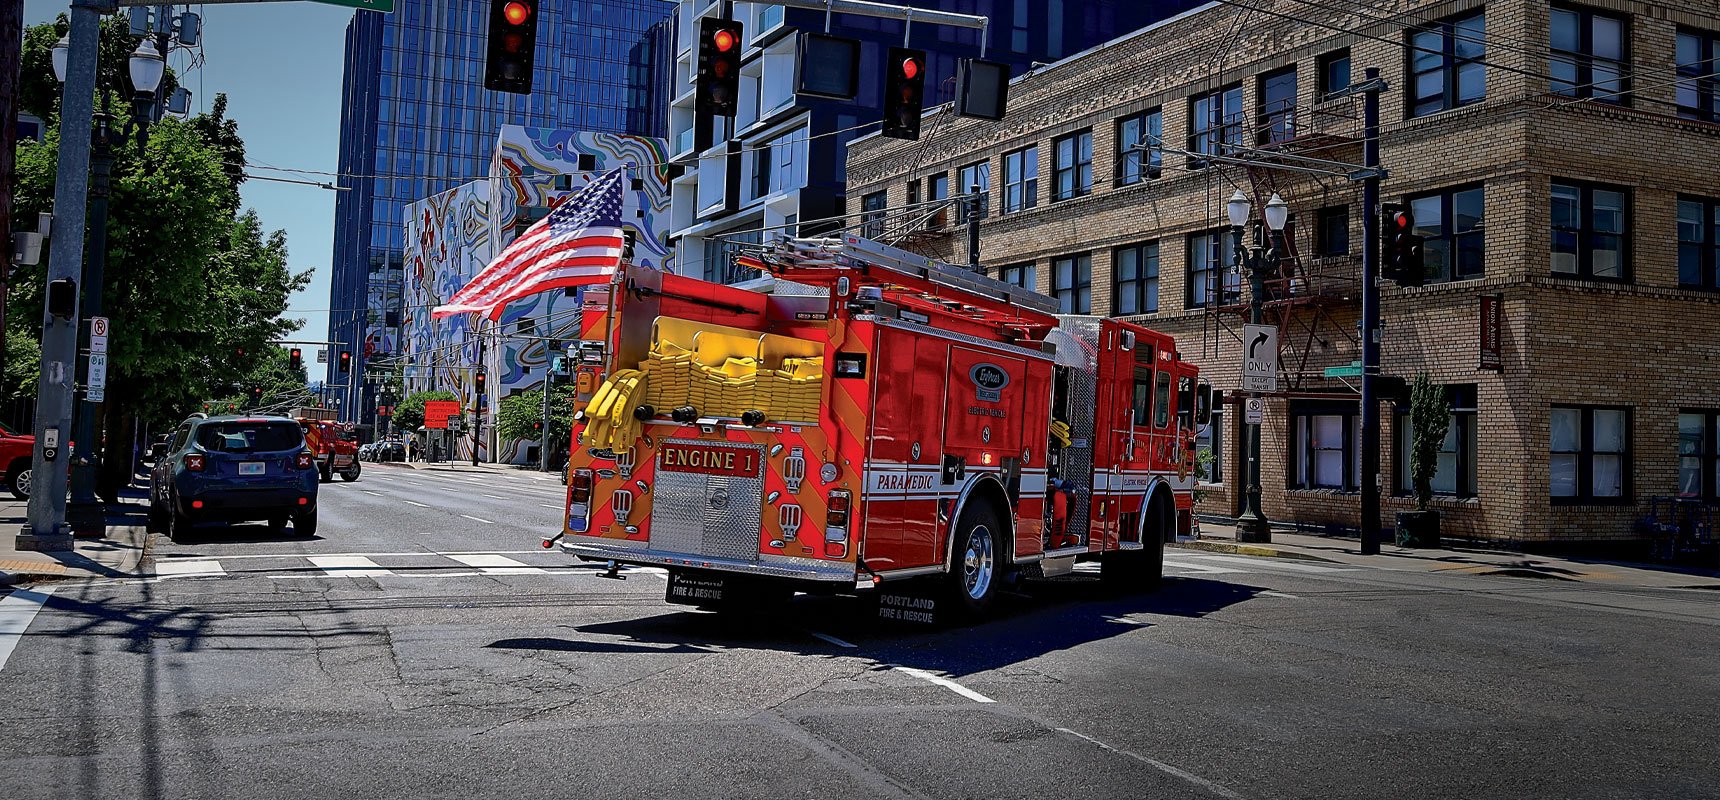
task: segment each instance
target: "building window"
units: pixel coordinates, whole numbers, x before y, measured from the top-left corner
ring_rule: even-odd
[[[1474,497],[1477,493],[1476,467],[1477,445],[1477,389],[1476,384],[1446,385],[1447,398],[1452,407],[1449,430],[1438,454],[1436,472],[1431,481],[1433,492],[1439,496]],[[1407,407],[1397,411],[1398,486],[1401,493],[1410,494],[1414,492],[1413,477],[1410,470],[1413,432]]]
[[[1320,256],[1345,256],[1349,254],[1349,218],[1347,205],[1319,210],[1316,249]]]
[[[926,201],[931,202],[949,199],[949,177],[947,173],[939,173],[926,178]],[[934,208],[926,226],[932,229],[939,229],[946,225],[950,217],[948,205]]]
[[[1119,315],[1154,313],[1159,310],[1159,249],[1157,241],[1115,249],[1113,253],[1115,282],[1112,314]]]
[[[1350,49],[1346,48],[1324,54],[1318,58],[1319,76],[1319,92],[1322,99],[1326,98],[1337,92],[1348,88],[1351,84],[1351,56]]]
[[[1720,289],[1720,201],[1681,197],[1677,205],[1678,252],[1679,284],[1684,287],[1710,289]]]
[[[1211,484],[1221,484],[1224,480],[1224,429],[1222,409],[1212,409],[1210,424],[1198,431],[1196,439],[1197,463],[1206,462],[1205,476],[1199,482]]]
[[[1012,213],[1034,208],[1037,204],[1037,177],[1038,173],[1037,146],[1032,146],[1009,153],[1004,156],[1004,175],[1005,184],[1004,213]]]
[[[1628,279],[1625,222],[1627,193],[1625,189],[1573,183],[1553,182],[1552,187],[1552,273],[1597,280],[1622,281]]]
[[[1092,132],[1087,130],[1056,139],[1054,143],[1054,200],[1065,200],[1085,195],[1091,192],[1092,144]]]
[[[1293,446],[1289,485],[1293,489],[1329,489],[1354,492],[1359,486],[1360,461],[1359,454],[1359,417],[1356,403],[1324,401],[1292,401],[1290,407],[1290,425]]]
[[[1554,503],[1597,502],[1619,502],[1630,496],[1630,422],[1628,409],[1620,408],[1577,406],[1552,406],[1550,417],[1550,492]]]
[[[1087,254],[1053,259],[1050,292],[1060,303],[1060,314],[1086,314],[1091,312],[1091,256]]]
[[[1123,118],[1117,121],[1117,181],[1121,186],[1158,178],[1162,168],[1162,142],[1163,126],[1161,109],[1155,109]]]
[[[1424,237],[1423,255],[1426,281],[1432,283],[1480,278],[1484,272],[1484,188],[1478,186],[1453,189],[1406,198],[1415,221],[1415,233]]]
[[[1000,268],[999,279],[1013,285],[1031,290],[1037,291],[1036,266],[1035,262],[1018,263]]]
[[[1554,93],[1617,103],[1625,102],[1628,85],[1625,74],[1628,51],[1629,28],[1625,18],[1583,9],[1553,8],[1550,12],[1550,57],[1551,89]]]
[[[1191,101],[1189,149],[1192,153],[1222,155],[1243,144],[1246,119],[1243,109],[1242,88],[1237,85],[1194,97]],[[1191,156],[1189,163],[1190,168],[1202,168],[1206,163]]]
[[[1481,101],[1485,98],[1485,71],[1482,61],[1485,56],[1485,13],[1478,13],[1467,17],[1436,22],[1410,32],[1409,63],[1410,80],[1409,117],[1418,117]]]
[[[1720,424],[1720,413],[1713,410],[1681,410],[1678,419],[1678,494],[1682,497],[1706,499],[1712,501],[1720,498]]]
[[[1297,77],[1295,69],[1291,67],[1280,71],[1266,74],[1260,78],[1260,110],[1262,125],[1259,135],[1261,144],[1270,144],[1285,141],[1295,136],[1297,89]]]
[[[1676,68],[1679,79],[1677,84],[1675,100],[1680,117],[1720,122],[1720,34],[1692,31],[1678,31],[1676,38]]]
[[[1234,240],[1228,227],[1195,234],[1189,236],[1187,290],[1185,298],[1187,308],[1236,304],[1241,298],[1241,275],[1229,268],[1235,261]]]
[[[884,228],[885,209],[887,205],[887,191],[879,191],[862,196],[861,236],[865,238],[877,238],[882,235]]]
[[[977,189],[980,194],[980,216],[984,217],[989,211],[990,165],[988,161],[983,161],[964,166],[959,169],[957,191],[962,194],[967,194]]]

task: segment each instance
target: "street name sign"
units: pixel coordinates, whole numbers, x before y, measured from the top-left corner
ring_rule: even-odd
[[[1359,377],[1362,375],[1362,368],[1359,361],[1353,361],[1348,366],[1328,367],[1324,369],[1324,376],[1328,378]]]
[[[313,2],[385,13],[391,13],[394,9],[394,0],[313,0]]]
[[[1277,392],[1278,354],[1278,331],[1277,326],[1248,324],[1244,326],[1243,343],[1244,362],[1242,372],[1242,390],[1249,392]]]

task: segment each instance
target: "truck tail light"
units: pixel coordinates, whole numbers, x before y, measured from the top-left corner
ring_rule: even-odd
[[[589,527],[590,500],[592,492],[593,472],[589,469],[579,469],[571,471],[569,479],[567,518],[568,529],[577,532],[585,532]]]
[[[298,453],[295,460],[295,464],[297,468],[302,470],[311,468],[315,463],[315,458],[313,452],[306,450]]]
[[[184,466],[189,471],[196,472],[200,472],[204,470],[206,465],[206,457],[201,454],[187,454],[184,459]]]
[[[851,492],[839,489],[830,491],[828,499],[828,510],[826,520],[825,552],[828,557],[839,558],[846,557],[849,537],[849,524],[851,508]]]

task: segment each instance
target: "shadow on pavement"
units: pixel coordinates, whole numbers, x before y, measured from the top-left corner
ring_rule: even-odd
[[[873,619],[873,604],[856,597],[799,596],[779,612],[725,613],[678,611],[625,620],[573,626],[585,638],[523,637],[492,641],[488,648],[591,653],[702,653],[734,648],[763,649],[826,657],[851,654],[811,635],[812,631],[847,638],[860,647],[851,653],[888,664],[898,663],[958,676],[991,670],[1153,626],[1150,615],[1198,618],[1253,599],[1264,588],[1200,579],[1167,580],[1160,592],[1143,595],[1120,595],[1095,579],[1029,583],[1019,592],[1002,595],[989,620],[970,625],[912,625]]]

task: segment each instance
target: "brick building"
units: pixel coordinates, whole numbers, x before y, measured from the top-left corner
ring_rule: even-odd
[[[1126,316],[1175,335],[1181,348],[1228,397],[1237,387],[1248,282],[1227,269],[1233,253],[1223,204],[1239,188],[1259,210],[1274,192],[1289,202],[1293,216],[1266,291],[1266,319],[1281,328],[1280,392],[1267,399],[1262,450],[1264,509],[1273,521],[1350,528],[1359,524],[1359,408],[1351,364],[1359,358],[1361,191],[1334,163],[1360,163],[1361,99],[1341,93],[1375,66],[1390,87],[1381,97],[1383,201],[1409,203],[1427,240],[1425,287],[1383,287],[1383,371],[1408,378],[1424,371],[1446,387],[1457,411],[1435,483],[1445,533],[1523,543],[1624,540],[1654,498],[1684,496],[1714,506],[1720,482],[1720,231],[1720,10],[1709,0],[1601,0],[1581,5],[1534,0],[1402,2],[1386,7],[1279,0],[1253,10],[1210,4],[1017,78],[1002,122],[955,117],[947,106],[928,110],[918,143],[865,136],[849,146],[850,211],[878,213],[923,198],[929,179],[983,188],[982,258],[991,273],[1058,297],[1073,311]],[[951,210],[874,220],[872,233],[928,255],[963,263],[968,245]],[[1204,437],[1216,457],[1202,512],[1229,517],[1239,509],[1244,436],[1238,406]],[[1387,407],[1381,436],[1385,515],[1410,508],[1402,417]],[[1496,349],[1482,353],[1482,307],[1497,300]]]

